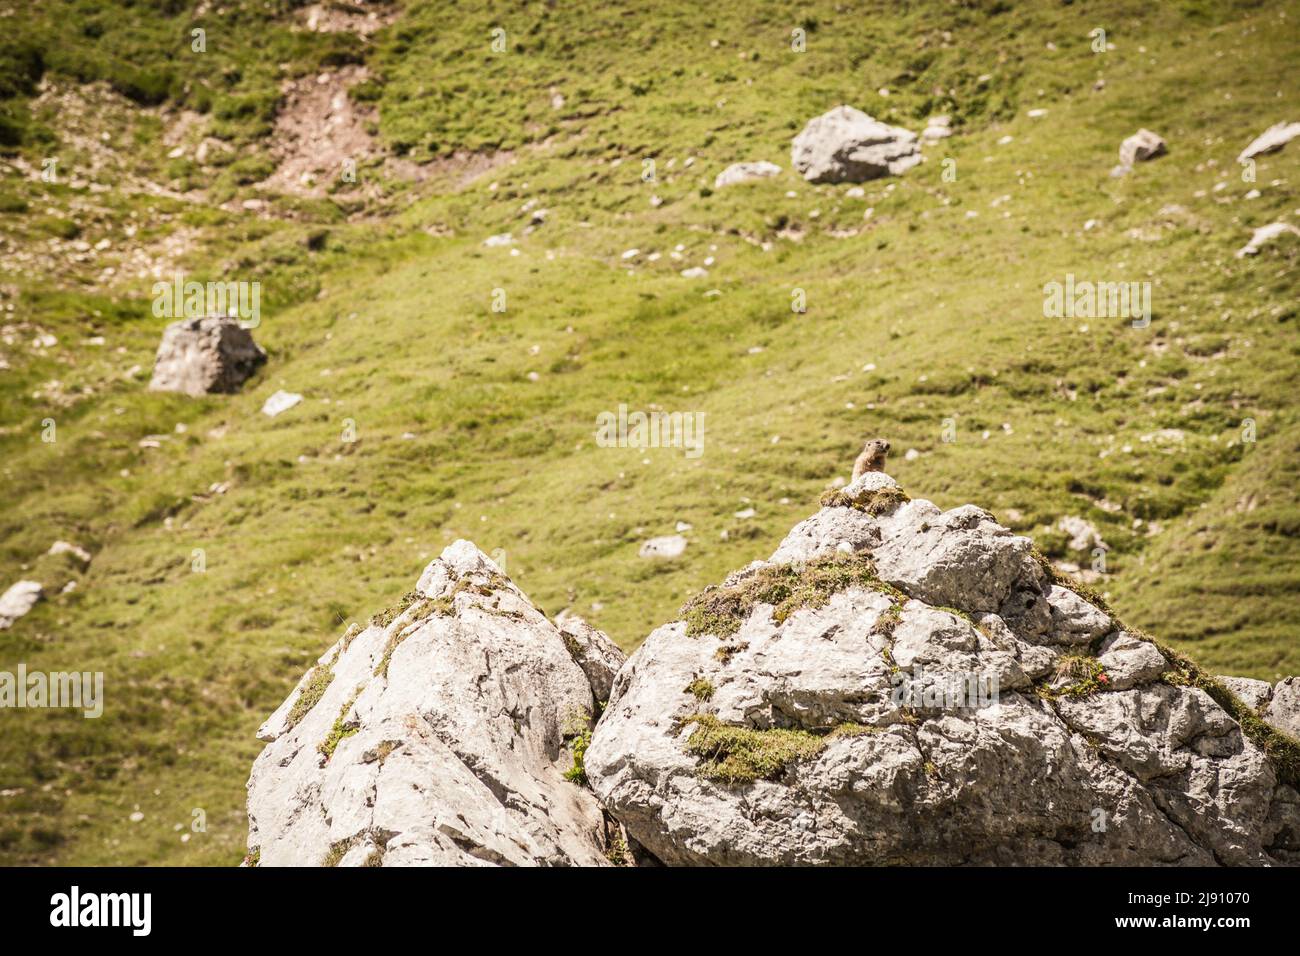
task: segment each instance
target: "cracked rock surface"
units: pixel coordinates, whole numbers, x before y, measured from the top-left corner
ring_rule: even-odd
[[[944,512],[925,500],[906,501],[887,474],[868,473],[843,490],[844,496],[794,528],[767,562],[754,562],[705,595],[734,617],[677,620],[654,630],[621,670],[585,757],[587,776],[604,807],[639,845],[669,865],[862,864],[1300,864],[1300,797],[1244,726],[1150,641],[1126,630],[1102,608],[1053,579],[1028,542],[973,505]],[[873,568],[876,577],[821,592],[790,610],[786,590],[762,591],[764,575],[828,560],[840,569]],[[1293,680],[1270,693],[1259,716],[1283,730],[1296,713]]]
[[[566,646],[566,637],[471,543],[459,540],[427,567],[412,595],[362,630],[351,628],[320,660],[257,733],[268,744],[254,764],[248,784],[249,850],[259,865],[606,865],[603,815],[590,791],[563,778],[573,762],[570,739],[588,729],[597,704],[587,677]],[[588,667],[609,654],[607,637],[583,625],[580,636]]]

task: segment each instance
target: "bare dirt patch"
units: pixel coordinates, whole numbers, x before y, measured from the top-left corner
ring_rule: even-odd
[[[310,196],[323,196],[330,185],[341,180],[349,166],[355,169],[380,155],[380,150],[368,128],[376,119],[375,111],[354,101],[347,91],[367,77],[364,67],[348,66],[336,71],[289,81],[284,84],[282,103],[276,119],[271,154],[277,163],[277,170],[260,185],[268,189]]]
[[[296,12],[296,17],[305,29],[315,32],[334,33],[353,33],[363,37],[371,35],[394,20],[399,12],[395,5],[387,0],[352,0],[352,2],[325,2],[311,4]]]

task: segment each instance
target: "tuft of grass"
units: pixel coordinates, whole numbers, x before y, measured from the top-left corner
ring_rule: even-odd
[[[573,761],[572,766],[564,772],[564,778],[568,781],[581,786],[586,786],[588,781],[585,771],[585,753],[591,741],[592,733],[591,729],[584,729],[573,737],[570,744]]]
[[[738,653],[747,647],[747,643],[741,642],[736,644],[724,644],[719,646],[714,653],[714,659],[725,665]]]
[[[318,745],[318,750],[328,762],[340,742],[348,737],[355,735],[359,730],[358,726],[347,724],[344,719],[364,687],[359,685],[353,694],[345,703],[341,709],[326,739]]]
[[[724,637],[736,632],[758,604],[769,604],[774,607],[773,618],[779,625],[799,608],[823,606],[831,595],[851,587],[863,587],[889,594],[897,600],[905,597],[896,589],[879,579],[873,563],[862,557],[837,553],[800,565],[774,565],[761,568],[754,575],[731,587],[711,587],[687,602],[679,613],[687,623],[686,634],[693,637],[708,634]]]
[[[715,692],[715,688],[711,681],[706,678],[698,677],[693,680],[684,688],[685,692],[690,693],[702,702],[706,702],[711,699]]]
[[[904,602],[897,600],[883,612],[872,627],[872,633],[882,636],[888,640],[892,638],[893,632],[901,620]]]
[[[370,620],[370,625],[386,628],[417,601],[423,597],[417,590],[410,590],[403,595],[396,604],[385,609],[372,616]]]
[[[1068,679],[1072,682],[1054,691],[1044,685],[1039,695],[1049,699],[1059,697],[1081,698],[1090,696],[1106,688],[1108,681],[1103,666],[1097,658],[1084,655],[1069,655],[1062,658],[1057,665],[1054,681]]]
[[[859,491],[851,494],[836,488],[828,489],[821,495],[819,502],[824,507],[848,507],[876,516],[891,512],[901,505],[911,500],[909,496],[895,485],[882,488]]]
[[[361,833],[333,843],[328,850],[321,863],[322,867],[330,868],[337,867],[352,847],[365,838],[365,834]]]

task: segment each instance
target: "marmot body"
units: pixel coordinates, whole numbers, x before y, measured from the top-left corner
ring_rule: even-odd
[[[890,443],[882,439],[874,439],[866,442],[863,450],[855,461],[852,473],[852,480],[857,480],[863,473],[883,471],[887,454],[890,450]]]

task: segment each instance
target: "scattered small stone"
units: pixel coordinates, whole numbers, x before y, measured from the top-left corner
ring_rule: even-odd
[[[300,394],[287,392],[282,389],[273,394],[266,400],[261,409],[262,413],[270,417],[275,417],[300,403],[304,397]]]
[[[644,541],[638,552],[639,557],[650,559],[674,559],[680,557],[687,548],[688,542],[686,538],[679,534],[652,538]]]

